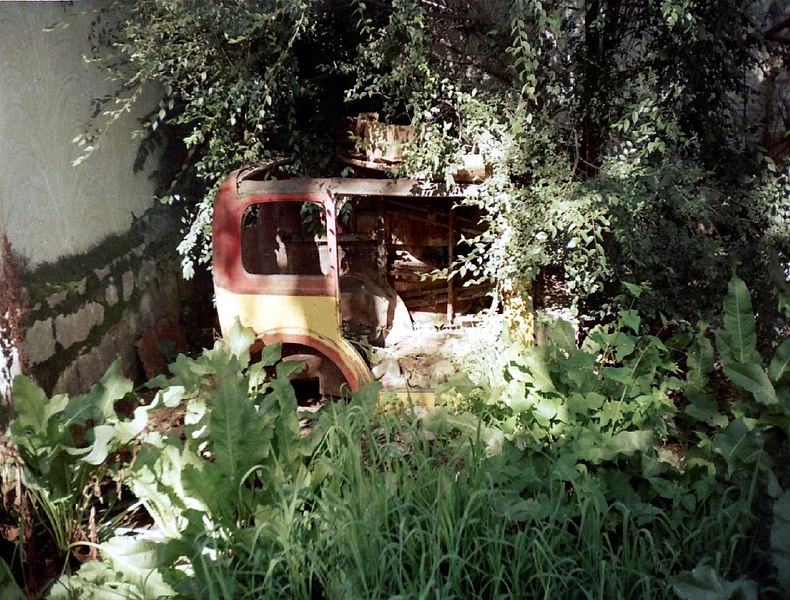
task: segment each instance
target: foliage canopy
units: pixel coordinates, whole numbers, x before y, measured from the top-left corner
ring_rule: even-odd
[[[622,279],[644,283],[652,289],[638,300],[644,311],[677,316],[705,313],[725,289],[731,263],[741,262],[765,314],[776,286],[784,284],[788,258],[788,179],[759,145],[761,81],[778,69],[787,47],[762,33],[769,27],[770,5],[746,0],[660,0],[487,1],[361,0],[159,0],[124,3],[113,40],[122,60],[110,66],[125,88],[117,111],[145,84],[157,81],[164,89],[160,105],[144,124],[143,150],[167,140],[172,169],[164,173],[163,200],[185,200],[187,226],[181,247],[185,275],[190,276],[196,263],[209,262],[211,195],[219,180],[233,168],[283,155],[294,156],[293,171],[309,175],[330,172],[334,141],[343,115],[377,110],[385,121],[412,124],[419,133],[403,171],[410,175],[448,178],[466,153],[481,153],[494,170],[475,202],[486,209],[491,228],[463,257],[465,270],[495,281],[534,279],[546,265],[562,265],[567,289],[578,298],[585,314],[616,296]]]

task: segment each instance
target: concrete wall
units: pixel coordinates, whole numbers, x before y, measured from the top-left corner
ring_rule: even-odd
[[[124,359],[126,374],[141,379],[142,365],[135,346],[142,335],[163,318],[177,319],[179,311],[179,266],[175,250],[179,227],[176,217],[164,211],[145,213],[155,206],[154,183],[149,176],[157,164],[150,158],[145,172],[133,173],[138,143],[130,137],[138,119],[157,103],[156,90],[146,90],[133,111],[115,122],[91,156],[75,168],[72,163],[81,151],[71,140],[83,132],[94,110],[92,100],[114,92],[103,71],[83,58],[92,53],[90,27],[107,0],[87,0],[76,2],[0,2],[0,234],[4,231],[24,267],[23,281],[29,294],[25,348],[6,349],[0,368],[0,395],[7,395],[12,377],[18,370],[17,349],[29,356],[29,371],[48,392],[81,392],[97,381],[117,356]],[[7,331],[0,331],[1,338],[8,339]]]
[[[93,155],[75,169],[71,163],[80,153],[72,139],[81,133],[92,112],[91,100],[112,92],[112,87],[96,64],[87,64],[82,55],[91,53],[89,30],[93,10],[109,2],[87,0],[79,2],[0,2],[0,228],[4,229],[14,249],[29,267],[85,251],[108,235],[128,230],[133,214],[139,216],[153,203],[154,185],[146,173],[132,173],[137,145],[129,136],[137,124],[136,117],[155,104],[155,96],[149,92],[134,114],[126,115],[114,125]],[[49,32],[43,30],[58,23],[64,24]]]

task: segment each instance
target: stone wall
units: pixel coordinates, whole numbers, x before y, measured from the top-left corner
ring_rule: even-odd
[[[48,393],[77,393],[85,391],[100,378],[115,358],[122,357],[126,375],[138,381],[144,376],[136,345],[142,335],[162,319],[177,319],[179,315],[182,281],[173,235],[178,233],[177,221],[160,210],[140,220],[127,234],[107,240],[87,254],[64,259],[30,274],[26,283],[32,299],[24,348],[29,359],[29,372]]]

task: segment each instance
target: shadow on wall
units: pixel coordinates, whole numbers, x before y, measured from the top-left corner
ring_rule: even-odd
[[[72,140],[83,131],[93,112],[95,99],[115,92],[115,86],[98,65],[85,61],[83,56],[93,56],[89,26],[97,11],[108,4],[105,0],[85,0],[77,3],[54,2],[0,2],[0,136],[0,220],[16,252],[34,268],[63,256],[84,253],[111,234],[121,234],[129,229],[134,215],[141,215],[154,204],[155,181],[149,177],[157,167],[155,157],[138,173],[133,172],[138,145],[131,132],[139,127],[138,120],[157,104],[156,90],[144,90],[130,113],[125,114],[108,129],[90,157],[77,167],[72,164],[81,151]],[[46,32],[54,24],[63,25]]]

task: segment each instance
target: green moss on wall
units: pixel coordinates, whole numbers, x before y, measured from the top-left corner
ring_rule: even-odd
[[[55,263],[44,265],[23,275],[23,284],[27,287],[32,308],[28,318],[28,324],[38,320],[55,319],[59,315],[67,315],[77,311],[90,302],[100,303],[104,309],[103,322],[91,329],[86,339],[65,348],[56,340],[55,352],[50,358],[32,366],[32,373],[44,388],[51,391],[61,373],[78,359],[80,355],[99,345],[125,317],[139,312],[141,302],[147,289],[157,293],[167,275],[179,273],[179,258],[175,250],[179,233],[178,222],[172,210],[167,207],[150,211],[125,234],[111,236],[86,253],[62,258]],[[140,273],[145,261],[156,260],[156,272],[144,285],[140,285]],[[123,278],[129,271],[134,275],[134,289],[124,301]],[[115,285],[118,299],[111,305],[106,298],[109,285]]]

